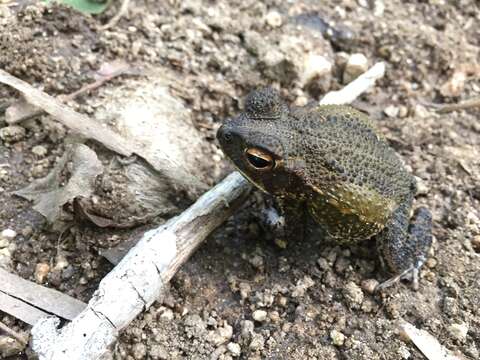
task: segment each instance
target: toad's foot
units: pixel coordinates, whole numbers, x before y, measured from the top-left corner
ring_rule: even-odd
[[[378,291],[386,288],[396,283],[402,279],[411,279],[414,290],[418,290],[418,283],[419,271],[425,262],[429,250],[431,246],[432,238],[431,230],[432,224],[432,219],[430,211],[423,207],[417,209],[410,224],[408,224],[408,216],[409,202],[399,207],[385,229],[379,234],[377,240],[381,260],[385,264],[397,275],[378,285],[374,291]]]

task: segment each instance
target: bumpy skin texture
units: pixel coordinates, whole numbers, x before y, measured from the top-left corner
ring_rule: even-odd
[[[408,173],[394,151],[377,131],[366,115],[350,107],[333,105],[298,108],[289,108],[274,90],[268,88],[255,91],[248,95],[245,104],[245,112],[225,122],[218,132],[217,137],[223,150],[243,175],[262,190],[276,197],[286,210],[286,220],[298,226],[305,209],[331,238],[342,243],[364,240],[376,235],[381,259],[395,274],[403,275],[411,271],[418,271],[431,244],[431,216],[427,209],[420,209],[410,226],[409,216],[416,188],[413,176]]]

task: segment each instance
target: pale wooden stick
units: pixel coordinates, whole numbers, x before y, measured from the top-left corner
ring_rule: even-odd
[[[138,314],[146,309],[161,296],[166,284],[206,237],[238,208],[251,188],[250,184],[238,173],[233,173],[208,192],[199,198],[195,204],[181,214],[160,227],[145,233],[140,241],[102,281],[84,311],[62,329],[58,331],[59,319],[55,317],[48,317],[41,320],[32,328],[33,349],[41,359],[57,360],[64,359],[75,360],[97,359],[107,352],[108,347],[116,341],[120,330],[126,327]]]
[[[406,339],[413,342],[417,347],[425,356],[429,360],[460,360],[460,358],[451,354],[448,350],[439,343],[438,340],[428,333],[427,331],[418,329],[411,324],[403,320],[401,320],[399,324],[400,334]]]
[[[36,117],[44,113],[43,109],[35,106],[23,99],[21,99],[7,108],[5,115],[5,119],[8,124],[13,124]],[[91,83],[84,86],[78,90],[68,95],[60,95],[57,99],[64,103],[65,103],[86,92],[91,91],[101,86],[105,83],[126,72],[131,68],[127,63],[120,65],[118,69],[107,75],[103,76]]]
[[[338,91],[333,91],[326,94],[320,102],[321,105],[332,104],[347,104],[353,102],[355,99],[374,85],[375,81],[383,77],[385,73],[385,63],[381,62],[377,63],[364,73],[351,82],[342,89]]]

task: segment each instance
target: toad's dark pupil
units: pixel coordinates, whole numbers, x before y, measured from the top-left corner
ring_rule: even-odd
[[[271,160],[267,160],[249,153],[247,153],[247,158],[251,165],[255,167],[255,168],[262,169],[270,166],[271,164]]]

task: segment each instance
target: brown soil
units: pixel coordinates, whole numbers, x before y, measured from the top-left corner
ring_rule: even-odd
[[[480,113],[479,108],[439,115],[423,104],[456,102],[479,95],[480,9],[477,1],[385,1],[383,14],[375,14],[384,1],[293,1],[141,1],[131,2],[128,14],[112,29],[102,30],[98,27],[115,14],[116,6],[99,17],[88,17],[59,6],[49,8],[20,1],[0,6],[0,67],[51,94],[70,93],[92,80],[93,72],[103,63],[121,58],[141,69],[169,68],[180,81],[172,90],[192,111],[194,123],[209,148],[204,161],[223,176],[231,169],[225,160],[215,161],[217,146],[213,136],[222,119],[240,110],[242,97],[253,87],[270,83],[280,87],[290,101],[316,100],[329,90],[341,88],[345,54],[362,53],[373,63],[382,60],[387,62],[387,74],[374,89],[354,104],[368,112],[422,184],[416,203],[428,206],[434,215],[434,252],[421,273],[420,290],[415,292],[408,283],[399,284],[374,297],[360,287],[367,278],[386,279],[369,246],[345,248],[317,240],[306,243],[289,242],[287,249],[279,249],[260,225],[258,210],[259,194],[255,193],[239,212],[211,236],[174,278],[164,303],[156,303],[125,330],[114,350],[115,359],[230,359],[239,353],[245,359],[424,359],[413,344],[402,341],[397,326],[398,319],[404,319],[431,333],[446,347],[466,359],[480,359]],[[18,234],[10,245],[11,271],[33,281],[37,263],[53,265],[45,284],[86,301],[111,266],[98,252],[99,236],[112,244],[130,233],[75,225],[60,238],[26,202],[10,193],[47,174],[64,151],[65,130],[46,115],[19,125],[27,131],[0,141],[0,205],[0,229],[14,229]],[[272,68],[264,59],[263,51],[281,46],[282,35],[301,38],[334,63],[333,76],[303,87],[286,50],[284,68]],[[456,71],[464,71],[468,78],[459,92],[449,92],[446,85]],[[75,109],[92,114],[92,93],[77,98]],[[14,91],[0,84],[0,106],[17,98]],[[28,328],[20,322],[0,312],[0,320],[20,332]],[[282,23],[279,28],[268,24],[274,10],[280,14]],[[104,86],[110,89],[130,81],[129,77],[121,77]],[[387,117],[383,110],[392,105],[400,111],[399,117]],[[468,329],[466,336],[459,336],[453,329],[457,324]],[[69,263],[64,269],[54,270],[60,256]],[[38,144],[48,150],[44,156],[31,151]],[[256,310],[265,310],[267,314],[264,320]],[[0,128],[7,127],[0,112]],[[221,180],[221,176],[211,176],[211,183]],[[28,349],[17,356],[27,357]],[[327,32],[324,20],[332,26]]]

